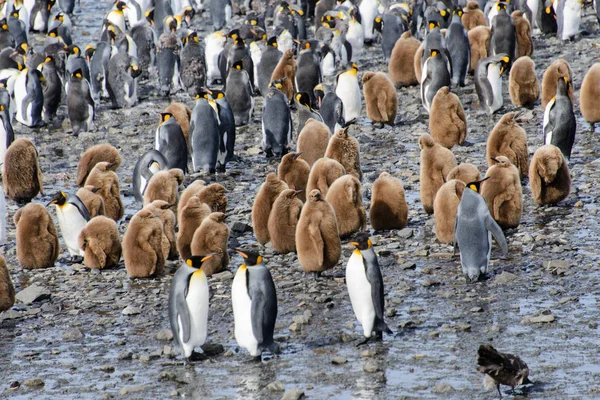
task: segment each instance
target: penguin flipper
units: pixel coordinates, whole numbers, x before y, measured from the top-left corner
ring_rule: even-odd
[[[187,295],[187,290],[186,293],[181,292],[176,294],[175,303],[177,311],[177,321],[182,325],[180,326],[181,332],[181,338],[185,344],[189,341],[191,334],[191,319],[185,296]]]
[[[72,204],[78,209],[80,214],[83,216],[86,221],[89,221],[91,218],[89,211],[85,205],[77,195],[71,195],[73,196],[69,196],[68,202]]]
[[[269,272],[265,267],[252,272],[255,276],[248,286],[249,297],[251,298],[251,316],[252,330],[259,347],[266,348],[272,347],[273,339],[273,332],[277,315],[277,300],[275,287]]]
[[[506,257],[508,253],[508,248],[504,234],[502,230],[495,220],[488,214],[485,218],[485,226],[488,231],[491,232],[494,238],[500,246],[503,252],[503,256]]]
[[[384,292],[382,275],[376,258],[366,261],[368,260],[364,259],[366,271],[366,276],[371,286],[371,297],[375,313],[375,323],[374,328],[378,331],[385,331],[387,334],[392,332],[384,321]]]

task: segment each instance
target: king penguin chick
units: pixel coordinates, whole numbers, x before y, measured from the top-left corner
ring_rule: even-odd
[[[569,161],[572,149],[575,139],[576,127],[576,120],[573,109],[573,105],[569,95],[569,87],[573,85],[566,76],[558,79],[556,96],[548,103],[545,109],[543,122],[544,144],[552,144],[558,147]]]
[[[310,166],[307,161],[299,157],[304,153],[298,152],[292,152],[283,156],[278,167],[278,179],[286,182],[289,188],[300,192],[296,195],[303,203],[306,199],[305,193],[310,171]]]
[[[542,96],[541,107],[545,110],[548,103],[550,102],[552,98],[556,96],[558,78],[567,77],[570,82],[573,82],[572,75],[572,71],[567,61],[563,59],[556,59],[545,71],[542,80]],[[573,102],[573,85],[569,85],[568,95]]]
[[[450,92],[449,87],[441,87],[438,91],[433,99],[431,106],[429,122],[429,128],[431,135],[436,142],[449,149],[456,145],[460,145],[465,141],[467,134],[467,120],[461,103],[457,95]]]
[[[502,75],[510,62],[510,58],[505,54],[499,54],[479,60],[475,70],[475,86],[481,108],[490,114],[493,114],[503,106],[502,87]]]
[[[229,257],[227,251],[230,231],[225,221],[226,215],[221,212],[213,212],[203,219],[201,224],[194,233],[190,246],[192,255],[199,254],[206,254],[210,252],[215,254],[208,262],[203,265],[206,275],[209,276],[224,271],[229,264]]]
[[[457,166],[456,158],[452,152],[448,149],[435,142],[431,136],[427,134],[422,134],[419,139],[419,147],[421,148],[420,163],[420,194],[421,202],[426,213],[431,215],[434,211],[433,205],[436,193],[442,185],[446,182],[446,178],[450,170]]]
[[[504,115],[498,122],[488,137],[486,148],[486,158],[489,166],[495,165],[493,159],[499,156],[504,156],[508,158],[512,164],[516,166],[520,173],[521,180],[527,176],[529,167],[529,158],[526,132],[517,122],[519,114],[515,112],[511,112]]]
[[[143,197],[148,183],[152,176],[162,170],[167,169],[167,162],[163,155],[156,150],[152,149],[143,154],[137,161],[134,167],[132,183],[132,191],[136,199],[139,203],[143,203]]]
[[[317,160],[313,165],[309,174],[309,178],[307,184],[307,193],[310,193],[314,189],[318,189],[325,197],[330,187],[336,179],[346,174],[346,170],[343,165],[336,160],[328,157],[324,157]]]
[[[348,133],[349,125],[335,132],[337,133],[331,137],[325,154],[326,157],[336,160],[345,168],[346,173],[354,175],[362,182],[362,172],[360,164],[360,151],[358,141]]]
[[[165,256],[163,248],[163,227],[159,218],[147,209],[142,209],[135,214],[130,221],[126,231],[123,237],[123,256],[126,269],[130,278],[145,278],[157,275],[161,273],[165,264]]]
[[[315,189],[309,192],[306,204],[303,206],[296,230],[296,243],[299,262],[305,272],[315,272],[318,277],[322,271],[333,268],[338,263],[341,253],[341,244],[338,231],[337,222],[334,210],[323,196],[319,190]]]
[[[270,241],[270,237],[268,229],[268,221],[272,208],[274,202],[282,191],[288,189],[288,187],[285,181],[279,179],[275,173],[269,173],[266,178],[264,183],[260,187],[254,201],[252,209],[252,222],[255,236],[260,244],[264,245]]]
[[[482,181],[467,183],[458,207],[454,232],[454,254],[458,245],[460,252],[460,257],[463,273],[468,280],[472,282],[479,280],[488,270],[493,236],[502,249],[505,258],[508,252],[508,247],[502,229],[492,217],[485,199],[478,193]]]
[[[400,180],[392,176],[386,172],[382,172],[372,185],[372,195],[369,216],[373,230],[383,230],[402,229],[407,225],[408,209],[403,186]]]
[[[295,234],[303,203],[298,197],[302,192],[301,190],[285,189],[279,195],[272,206],[268,221],[268,228],[270,239],[273,245],[273,249],[280,254],[284,254],[296,251]]]
[[[102,161],[96,164],[86,180],[86,185],[91,185],[95,187],[99,187],[102,189],[98,192],[104,198],[106,211],[106,216],[111,218],[117,221],[123,217],[124,213],[124,207],[121,199],[118,176],[115,171],[116,167],[116,164]]]
[[[280,89],[286,96],[289,104],[293,102],[295,90],[295,76],[296,62],[294,58],[294,49],[289,49],[282,56],[272,74],[269,87],[275,82],[280,81],[282,86]]]
[[[480,60],[488,57],[489,53],[489,43],[491,36],[491,29],[486,26],[478,26],[473,29],[469,30],[468,35],[471,56],[469,66],[469,73],[473,74],[474,71]]]
[[[456,219],[456,215],[459,204],[466,184],[462,180],[450,179],[442,185],[436,194],[434,202],[435,233],[438,240],[442,243],[452,243],[454,235],[454,230]]]
[[[91,90],[89,82],[83,78],[82,70],[77,70],[72,73],[67,89],[67,112],[73,131],[74,136],[78,136],[80,131],[86,132],[94,130],[95,103],[91,95]]]
[[[217,183],[213,183],[204,187],[199,190],[198,195],[199,199],[207,204],[208,204],[212,212],[220,212],[225,213],[227,208],[228,203],[226,195],[226,190],[221,184]]]
[[[261,145],[267,157],[275,156],[280,157],[286,154],[292,141],[292,132],[293,134],[292,119],[288,99],[283,91],[283,85],[288,79],[284,77],[281,79],[272,81],[270,85],[269,91],[265,96],[262,117],[262,140]]]
[[[4,191],[9,198],[20,203],[26,203],[39,194],[43,192],[42,174],[38,162],[38,151],[30,140],[23,138],[18,138],[10,145],[6,151],[2,168],[2,179],[4,186]]]
[[[195,31],[192,31],[185,39],[185,44],[181,52],[180,65],[180,76],[182,87],[193,97],[200,89],[206,85],[206,71],[204,46],[200,43],[198,35]]]
[[[189,199],[185,206],[181,206],[181,210],[178,221],[179,229],[176,243],[179,254],[182,259],[188,258],[192,255],[191,250],[191,245],[194,233],[200,226],[203,220],[211,214],[211,210],[209,206],[200,200],[197,195],[195,195]]]
[[[467,31],[470,31],[478,26],[487,26],[487,22],[485,16],[483,12],[479,7],[478,1],[468,1],[464,13],[461,18],[461,22]]]
[[[509,92],[512,104],[518,106],[532,107],[539,98],[540,94],[540,85],[535,72],[535,64],[531,58],[527,56],[522,56],[514,62],[509,75]]]
[[[349,259],[346,269],[346,282],[353,310],[362,327],[365,338],[359,345],[366,344],[375,332],[377,340],[381,340],[383,332],[391,335],[393,333],[384,320],[384,283],[378,260],[371,241],[367,233],[357,235],[357,241],[348,243],[356,247]]]
[[[160,121],[155,134],[155,149],[164,155],[169,169],[174,168],[181,169],[185,174],[187,171],[187,164],[188,152],[186,140],[180,125],[171,113],[164,112],[160,114]]]
[[[415,85],[419,83],[415,72],[413,60],[420,45],[420,41],[412,36],[411,31],[405,31],[396,42],[392,51],[388,66],[388,72],[393,83],[397,88],[402,87]]]
[[[209,300],[209,287],[206,276],[202,268],[203,263],[211,259],[213,255],[197,255],[188,258],[179,268],[173,277],[169,294],[168,307],[170,325],[177,342],[181,347],[183,354],[187,361],[198,359],[198,353],[194,353],[194,347],[204,345],[207,335]]]
[[[106,211],[103,197],[97,193],[102,188],[97,188],[93,186],[90,185],[79,188],[76,194],[89,212],[91,218],[100,215],[105,215]]]
[[[453,86],[464,86],[467,73],[469,69],[470,55],[470,46],[467,31],[461,22],[461,18],[463,14],[462,8],[458,7],[453,10],[452,19],[446,34],[446,42],[452,68],[452,75],[451,82]]]
[[[306,121],[304,128],[299,133],[297,141],[297,152],[302,153],[301,158],[307,162],[310,167],[320,158],[324,157],[329,141],[331,134],[330,129],[322,122],[311,118]]]
[[[43,205],[36,203],[30,203],[17,211],[14,216],[14,223],[16,227],[16,253],[18,262],[23,268],[30,269],[34,269],[50,267],[54,266],[60,251],[58,235],[52,218],[49,213]]]
[[[480,173],[476,166],[470,163],[462,163],[450,170],[445,181],[449,181],[453,179],[459,180],[466,184],[468,182],[478,181],[481,180]]]
[[[495,6],[498,11],[497,15],[490,22],[492,35],[490,41],[490,46],[491,54],[493,55],[506,54],[509,58],[507,69],[509,69],[515,59],[517,40],[517,34],[513,19],[507,12],[507,4],[499,1]]]
[[[252,84],[248,72],[244,70],[243,61],[241,60],[232,64],[227,75],[225,96],[231,106],[234,116],[236,126],[240,126],[247,125],[251,119],[254,107],[254,98],[252,95]]]
[[[9,309],[14,305],[15,299],[15,290],[11,279],[10,274],[6,266],[6,262],[4,256],[0,254],[0,313]]]
[[[273,337],[277,314],[277,296],[275,286],[271,274],[264,264],[262,256],[255,252],[239,249],[235,250],[243,257],[244,263],[238,268],[233,281],[231,292],[234,317],[234,335],[239,346],[245,348],[252,357],[260,357],[264,350],[268,350],[274,353],[279,349]]]
[[[190,122],[192,111],[187,105],[178,102],[172,101],[170,105],[165,108],[163,112],[171,114],[178,124],[179,124],[186,141],[188,153],[190,152]]]
[[[511,15],[513,19],[515,27],[516,36],[517,44],[516,48],[515,61],[521,57],[526,56],[531,56],[533,53],[533,42],[531,30],[531,26],[528,20],[523,16],[523,12],[520,10],[514,10]]]
[[[590,67],[585,76],[581,85],[580,94],[580,111],[586,122],[590,123],[593,131],[594,124],[600,121],[600,63],[595,63]]]
[[[371,120],[373,124],[379,124],[382,128],[384,123],[394,127],[398,104],[396,91],[392,82],[388,75],[382,72],[366,72],[362,78],[364,96],[366,105],[367,117]]]
[[[343,106],[343,117],[346,122],[356,119],[360,117],[362,105],[360,89],[357,75],[358,71],[358,68],[355,63],[352,63],[350,68],[338,75],[336,81],[337,82],[335,92],[342,102]]]
[[[365,209],[363,205],[363,199],[362,188],[360,182],[355,176],[347,174],[335,180],[329,188],[326,197],[326,201],[330,204],[334,211],[336,216],[339,234],[342,238],[359,231],[364,232],[366,228],[367,219]]]
[[[180,217],[181,211],[187,204],[190,198],[199,194],[201,190],[206,186],[206,182],[198,179],[189,184],[181,193],[179,197],[177,212],[177,221],[180,221]]]
[[[493,159],[496,164],[490,167],[486,174],[486,180],[481,189],[481,194],[486,200],[492,216],[503,229],[516,228],[520,222],[522,211],[522,192],[521,185],[517,168],[513,165],[507,157],[503,156],[499,156]]]
[[[192,114],[190,124],[190,131],[191,135],[190,140],[193,172],[201,171],[205,173],[215,173],[221,150],[221,140],[218,113],[219,106],[207,92],[196,94],[196,101]]]
[[[176,168],[165,171],[160,171],[153,175],[148,182],[144,195],[144,200],[143,205],[145,206],[156,200],[161,200],[165,201],[169,204],[176,204],[178,197],[178,189],[183,181],[183,170]],[[174,211],[178,211],[176,205]]]
[[[177,204],[173,203],[170,204],[163,200],[154,200],[154,201],[143,207],[150,211],[159,218],[163,227],[163,248],[165,257],[170,260],[174,260],[179,258],[179,254],[177,248],[175,228],[176,224],[176,216],[174,210]]]
[[[122,161],[119,151],[113,146],[107,143],[101,143],[88,148],[81,157],[78,163],[77,170],[77,185],[83,187],[89,174],[96,164],[103,161],[115,164],[115,170],[119,167]]]
[[[62,235],[70,255],[74,259],[78,257],[82,257],[86,254],[79,246],[78,238],[81,231],[86,225],[91,218],[89,212],[81,200],[76,195],[72,196],[68,196],[63,192],[58,192],[48,204],[48,206],[52,204],[56,205],[56,210],[60,228]]]
[[[423,64],[421,74],[421,100],[423,106],[429,113],[434,96],[440,88],[445,86],[450,87],[451,83],[450,66],[449,61],[444,53],[437,49],[431,49],[430,54]]]
[[[528,379],[529,369],[525,362],[516,355],[505,353],[500,353],[490,345],[480,345],[477,356],[478,371],[486,375],[484,385],[488,387],[487,383],[491,383],[491,387],[495,386],[501,398],[502,396],[500,389],[500,384],[511,386],[514,393],[514,387],[519,385],[533,383]]]
[[[113,267],[117,265],[121,257],[122,249],[116,224],[114,220],[103,216],[98,216],[91,219],[81,231],[78,238],[79,247],[84,251],[84,265],[92,269],[101,269]]]
[[[568,164],[559,148],[553,145],[544,145],[536,150],[532,159],[529,173],[531,190],[533,198],[538,205],[554,204],[566,198],[570,192],[571,180]]]

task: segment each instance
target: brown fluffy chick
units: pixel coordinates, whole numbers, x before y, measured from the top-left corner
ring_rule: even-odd
[[[105,204],[106,216],[107,216],[117,221],[123,217],[124,213],[124,207],[121,198],[118,177],[114,170],[119,166],[117,164],[102,161],[96,164],[88,176],[85,185],[89,185],[101,188],[97,193],[103,197]]]
[[[509,78],[509,92],[512,104],[518,106],[532,107],[539,98],[540,94],[540,85],[535,72],[535,64],[531,58],[527,56],[523,56],[516,60],[511,67]]]
[[[269,173],[266,178],[264,183],[260,187],[254,201],[252,209],[252,222],[255,236],[258,242],[264,245],[270,241],[270,237],[268,229],[268,220],[273,204],[279,195],[283,190],[288,189],[288,185],[284,181],[279,179],[275,173]]]
[[[496,387],[501,398],[500,384],[504,385],[511,386],[514,393],[514,388],[519,385],[533,383],[528,379],[529,369],[526,363],[518,356],[511,354],[498,352],[495,348],[490,345],[480,345],[477,355],[477,370],[486,375],[486,382],[496,386]],[[487,380],[491,378],[491,383]]]
[[[80,158],[77,168],[77,186],[83,187],[89,174],[96,164],[103,161],[116,164],[114,170],[118,169],[122,161],[119,151],[114,147],[106,142],[89,147]]]
[[[11,199],[20,203],[25,203],[29,201],[40,193],[44,194],[43,191],[42,174],[38,162],[38,151],[30,140],[22,138],[18,138],[9,146],[5,153],[4,163],[2,166],[2,179],[6,195]]]
[[[285,78],[282,82],[282,92],[288,97],[288,101],[292,103],[294,98],[295,88],[295,77],[296,61],[294,58],[294,49],[288,49],[280,59],[271,76],[271,82]]]
[[[365,98],[367,117],[375,124],[380,124],[381,128],[385,124],[394,126],[395,122],[398,105],[397,95],[393,83],[387,74],[380,72],[365,72],[362,78],[364,100]]]
[[[203,202],[207,204],[210,208],[212,212],[220,212],[225,213],[227,208],[228,202],[226,195],[226,191],[225,187],[218,183],[210,184],[199,190],[198,195],[199,199]]]
[[[273,204],[268,223],[268,229],[274,251],[283,254],[296,251],[295,234],[303,203],[298,197],[299,191],[291,189],[287,189],[281,192]]]
[[[199,194],[200,190],[206,186],[206,182],[202,180],[196,180],[187,186],[181,193],[179,197],[178,207],[177,212],[177,221],[179,225],[181,211],[186,205],[189,199],[195,195]]]
[[[329,189],[329,188],[334,181],[340,177],[346,174],[345,167],[336,160],[327,157],[323,157],[315,162],[310,172],[306,190],[309,194],[313,189],[318,189],[324,197]]]
[[[329,141],[331,134],[327,125],[320,121],[310,118],[306,122],[304,127],[299,134],[297,141],[297,152],[303,153],[301,157],[312,167],[317,160],[324,157]]]
[[[566,198],[570,192],[571,180],[568,164],[559,148],[553,145],[549,144],[537,149],[532,159],[529,174],[529,181],[533,198],[537,205],[554,204]]]
[[[429,126],[430,134],[436,142],[449,149],[455,146],[463,143],[467,135],[467,120],[461,103],[457,95],[451,92],[446,85],[437,91],[432,103],[430,113]]]
[[[415,85],[419,83],[415,72],[414,61],[415,55],[420,45],[420,41],[412,36],[411,31],[405,31],[396,42],[391,54],[388,66],[388,71],[393,84],[397,87],[402,87]]]
[[[9,309],[14,305],[15,299],[15,290],[11,279],[10,274],[7,268],[5,259],[3,255],[0,255],[0,313]]]
[[[338,161],[344,168],[347,174],[352,174],[362,181],[362,172],[360,164],[360,151],[358,141],[348,133],[349,126],[337,131],[330,139],[325,156]]]
[[[481,194],[487,202],[491,215],[503,229],[516,228],[520,223],[522,212],[522,189],[518,169],[511,163],[507,157],[499,156],[494,159],[495,164],[489,168],[486,174],[486,179],[481,188]]]
[[[572,75],[572,71],[567,61],[563,59],[557,59],[546,69],[543,75],[542,82],[541,109],[545,110],[548,103],[552,98],[556,96],[558,78],[567,77],[569,82],[573,82]],[[569,85],[568,93],[571,100],[573,103],[573,85]]]
[[[148,209],[161,220],[163,227],[163,233],[168,243],[168,250],[166,256],[169,260],[177,259],[179,255],[177,250],[176,233],[175,234],[176,217],[174,211],[173,211],[177,204],[172,203],[170,204],[163,200],[155,200],[144,207],[144,208]]]
[[[475,67],[481,58],[482,59],[488,57],[489,48],[489,44],[491,37],[491,29],[486,26],[478,26],[468,31],[468,38],[470,46],[471,53],[469,69],[469,73],[473,73]],[[463,14],[463,18],[467,13]]]
[[[100,215],[105,215],[106,211],[104,202],[104,198],[97,193],[102,189],[100,187],[96,187],[89,185],[79,188],[76,194],[80,199],[87,209],[89,213],[91,218]]]
[[[132,218],[123,237],[122,247],[125,266],[129,277],[134,278],[145,278],[157,275],[163,272],[165,263],[165,259],[163,247],[163,231],[162,224],[159,218],[153,214],[150,210],[143,209],[136,213]]]
[[[202,269],[207,276],[224,271],[229,264],[229,257],[227,251],[230,231],[225,221],[226,215],[221,212],[213,212],[203,220],[201,224],[196,230],[193,236],[190,248],[192,255],[202,255],[216,253],[213,257],[206,261],[202,265]]]
[[[337,179],[330,187],[327,193],[326,200],[334,210],[336,215],[339,237],[345,237],[358,231],[365,232],[367,222],[366,213],[363,203],[363,199],[362,188],[359,180],[355,176],[347,174]]]
[[[303,154],[300,152],[292,152],[283,156],[278,168],[278,178],[287,183],[289,189],[293,189],[295,191],[300,191],[297,195],[300,200],[304,202],[306,198],[306,188],[310,171],[309,163],[299,157]]]
[[[499,156],[504,156],[508,158],[512,164],[516,166],[522,179],[528,176],[529,158],[526,133],[517,121],[519,114],[515,112],[509,112],[502,116],[488,137],[486,149],[486,157],[489,167],[497,164],[493,159]]]
[[[60,251],[58,236],[54,222],[48,211],[43,205],[36,203],[30,203],[18,210],[15,214],[13,220],[16,227],[16,248],[17,258],[20,265],[27,269],[34,269],[50,267],[54,266]]]
[[[185,105],[185,104],[172,101],[170,105],[162,112],[172,114],[175,119],[180,126],[186,140],[188,153],[189,155],[190,149],[189,137],[190,121],[192,112],[190,108]]]
[[[381,230],[402,229],[407,225],[408,211],[408,207],[405,198],[405,194],[403,186],[400,180],[392,176],[386,172],[382,172],[372,186],[372,194],[369,217],[370,216],[371,225],[374,230]]]
[[[452,152],[448,149],[435,142],[431,136],[427,134],[422,134],[419,139],[419,147],[421,148],[420,183],[420,192],[421,202],[426,213],[431,215],[434,211],[433,206],[435,196],[439,188],[446,182],[446,178],[448,174],[457,164],[456,159]]]
[[[455,179],[459,180],[466,184],[472,182],[476,182],[481,180],[481,176],[479,171],[476,166],[470,163],[462,163],[454,168],[448,173],[447,180],[448,181]]]
[[[81,231],[78,240],[79,247],[85,252],[84,257],[84,265],[92,269],[101,269],[113,267],[117,265],[121,257],[122,249],[117,226],[114,220],[104,216],[97,216],[90,220]]]
[[[479,7],[479,3],[476,1],[469,1],[467,4],[463,14],[461,18],[461,21],[466,30],[469,31],[479,26],[487,27],[487,22],[485,16],[483,12]]]
[[[167,171],[160,171],[153,175],[148,182],[144,195],[144,200],[143,205],[145,206],[156,200],[163,200],[169,204],[175,204],[174,212],[177,212],[178,190],[183,181],[184,174],[182,170],[177,168],[174,168]]]

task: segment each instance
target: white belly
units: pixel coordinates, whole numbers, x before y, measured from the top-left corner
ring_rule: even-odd
[[[6,204],[4,192],[3,188],[0,185],[0,241],[0,245],[2,245],[6,244]]]
[[[544,144],[551,144],[552,138],[552,130],[550,130],[546,132],[546,128],[549,122],[551,109],[555,102],[554,98],[547,104],[545,111],[544,110],[543,126],[544,140]]]
[[[221,75],[220,71],[218,67],[218,58],[219,54],[223,51],[223,47],[218,43],[207,41],[205,56],[207,68],[207,76],[209,80],[221,79]]]
[[[561,40],[566,40],[578,34],[581,20],[581,7],[578,1],[566,1],[563,11],[563,28]]]
[[[322,59],[321,64],[321,71],[323,76],[325,77],[334,76],[336,71],[335,62],[335,58],[333,53],[330,52]]]
[[[362,257],[360,254],[353,253],[348,262],[346,269],[346,282],[353,309],[356,317],[363,327],[363,332],[365,337],[370,337],[373,331],[375,319],[375,312],[371,292],[371,285],[367,279]]]
[[[28,126],[31,125],[31,121],[28,121],[27,116],[27,110],[24,110],[22,106],[23,99],[26,97],[27,93],[26,82],[27,71],[25,68],[19,75],[16,79],[14,85],[14,95],[16,110],[16,120]]]
[[[180,341],[184,351],[185,357],[189,357],[195,347],[200,346],[204,344],[207,336],[207,329],[209,298],[209,291],[206,277],[202,271],[195,272],[190,280],[186,302],[190,316],[190,338],[185,344],[182,337],[183,333],[181,327],[181,323],[179,320],[180,328]]]
[[[528,19],[526,13],[525,15],[529,22],[532,28],[537,27],[537,20],[536,18],[539,6],[539,0],[527,0],[527,5],[531,11],[532,16],[531,17],[532,21],[529,21],[529,17]]]
[[[345,122],[360,117],[361,107],[361,95],[357,77],[347,74],[342,74],[339,78],[338,84],[336,88],[336,95],[342,100],[344,108],[344,116]]]
[[[364,35],[364,38],[369,40],[374,38],[373,27],[373,23],[377,13],[378,9],[377,2],[373,0],[363,0],[359,7]]]
[[[502,80],[500,74],[500,69],[498,65],[493,65],[488,67],[488,72],[487,77],[492,89],[493,97],[492,103],[490,106],[490,113],[494,112],[501,108],[503,104],[502,89]]]
[[[4,164],[5,155],[7,148],[6,143],[7,133],[4,127],[4,125],[0,120],[0,164]]]
[[[363,47],[364,43],[364,33],[361,24],[355,21],[350,21],[349,24],[348,31],[346,35],[346,40],[351,43],[352,49],[352,61],[357,61],[359,56],[362,52]]]
[[[57,207],[57,215],[62,235],[69,252],[70,256],[84,256],[85,252],[79,248],[78,242],[78,238],[81,231],[88,222],[81,215],[76,207],[71,204],[68,204],[61,208]]]
[[[248,350],[251,356],[255,357],[261,354],[258,349],[258,343],[254,335],[252,327],[251,300],[247,293],[246,278],[246,269],[239,268],[236,274],[232,286],[232,303],[235,327],[234,332],[235,338],[239,346]]]
[[[430,106],[427,99],[427,92],[429,88],[429,84],[430,83],[426,82],[427,74],[428,63],[429,59],[427,59],[423,65],[421,73],[421,97],[422,103],[425,109],[429,112]]]
[[[45,23],[43,18],[41,12],[38,12],[34,20],[34,24],[33,29],[37,31],[42,31],[45,27]]]

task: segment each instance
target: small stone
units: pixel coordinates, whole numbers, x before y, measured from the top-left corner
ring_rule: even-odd
[[[575,208],[582,208],[584,204],[583,203],[580,199],[579,201],[577,201],[574,205]]]
[[[225,270],[227,271],[225,271],[215,274],[212,275],[212,278],[219,281],[229,280],[233,279],[233,274],[229,271]]]
[[[167,371],[162,371],[159,375],[158,380],[161,381],[174,381],[176,380],[176,376],[174,373]]]
[[[133,353],[130,351],[122,351],[117,357],[118,360],[131,360],[133,356]]]
[[[84,336],[83,332],[79,329],[77,328],[73,328],[68,330],[63,333],[63,340],[68,341],[76,341],[81,340]]]
[[[301,325],[295,322],[289,326],[289,330],[295,332],[301,330]]]
[[[397,313],[396,309],[392,308],[386,311],[386,316],[390,318],[395,317]]]
[[[303,398],[304,398],[304,391],[298,388],[293,388],[287,391],[286,391],[281,400],[299,400]]]
[[[407,239],[413,236],[413,229],[409,228],[405,228],[401,230],[400,230],[397,235],[401,238],[403,239]]]
[[[361,353],[361,357],[365,357],[366,358],[375,356],[377,354],[375,350],[371,349],[367,350],[366,350]]]
[[[127,386],[120,389],[119,394],[123,396],[128,395],[134,393],[138,393],[143,391],[146,390],[146,387],[142,385],[136,385],[132,386]]]
[[[554,315],[550,313],[551,314],[542,314],[537,316],[524,318],[521,322],[523,324],[527,324],[532,323],[530,324],[543,323],[550,323],[555,321],[555,317]]]
[[[369,361],[363,366],[363,370],[366,372],[370,373],[374,373],[378,371],[379,369],[376,363],[371,361]]]
[[[269,383],[266,387],[268,390],[276,392],[284,392],[285,390],[285,388],[283,384],[279,381],[276,381]]]
[[[494,284],[498,285],[507,284],[512,282],[517,279],[516,275],[509,272],[503,271],[501,271],[503,272],[494,279]]]
[[[484,311],[482,307],[474,307],[469,310],[472,313],[479,313]]]
[[[250,155],[256,155],[260,153],[261,151],[261,149],[257,147],[251,147],[247,149],[247,153]]]
[[[115,371],[115,367],[112,365],[103,365],[98,368],[98,369],[103,372],[109,373],[113,373]]]
[[[432,278],[428,277],[424,279],[421,286],[428,287],[441,285],[441,281],[435,278]]]
[[[433,393],[437,393],[440,394],[452,392],[455,390],[450,384],[446,383],[440,383],[436,385],[432,391]]]
[[[332,364],[339,365],[341,365],[347,363],[347,359],[345,357],[337,356],[332,359]]]
[[[28,379],[24,380],[23,384],[26,386],[34,388],[39,388],[44,386],[46,384],[45,383],[42,379],[36,378],[32,379]]]
[[[166,345],[164,346],[163,347],[162,354],[167,357],[170,357],[172,354],[173,356],[173,350],[172,346]]]
[[[201,346],[203,351],[204,355],[208,357],[213,357],[218,355],[224,353],[224,348],[221,344],[213,343],[207,343]]]
[[[300,325],[307,324],[308,324],[309,320],[306,316],[302,315],[298,315],[293,317],[293,322]]]
[[[235,221],[231,226],[231,230],[238,233],[243,233],[252,231],[252,227],[245,223],[240,221]]]
[[[590,321],[588,325],[589,328],[592,329],[597,329],[598,327],[598,323],[595,321]]]
[[[416,263],[410,262],[405,262],[401,264],[400,263],[399,267],[404,270],[413,269],[417,268],[416,267]]]
[[[127,316],[130,315],[136,315],[141,313],[141,311],[139,308],[129,305],[124,309],[122,310],[122,314]]]
[[[568,261],[564,260],[552,260],[550,261],[544,261],[543,264],[544,268],[553,274],[558,275],[563,275],[570,269],[572,264]]]
[[[141,362],[148,363],[151,359],[150,355],[148,354],[143,354],[139,356],[140,363]]]
[[[44,300],[50,298],[50,291],[44,288],[37,285],[37,284],[33,284],[17,293],[15,297],[16,301],[20,302],[24,304],[31,304],[34,302]]]
[[[171,330],[172,329],[163,329],[159,331],[156,336],[156,339],[162,341],[169,341],[173,340],[173,334]]]

